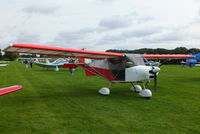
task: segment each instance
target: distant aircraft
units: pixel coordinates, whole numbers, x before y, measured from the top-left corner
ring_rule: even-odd
[[[9,65],[8,64],[0,64],[0,67],[4,67]]]
[[[181,64],[182,66],[187,65],[190,67],[199,66],[200,64],[200,53],[196,54],[189,54],[195,57],[193,58],[186,59],[186,61],[181,61]]]
[[[46,58],[46,63],[42,63],[40,62],[36,59],[37,60],[33,63],[42,67],[49,68],[56,68],[53,70],[58,71],[59,71],[60,66],[62,68],[74,68],[79,67],[75,64],[82,64],[75,59],[69,58],[67,59],[61,58],[58,59],[52,62],[49,62],[48,58],[47,60]]]
[[[100,88],[99,93],[103,95],[110,95],[110,88],[113,83],[129,83],[132,85],[131,90],[137,92],[141,96],[145,98],[152,98],[152,92],[148,89],[145,88],[150,81],[152,77],[154,80],[154,88],[156,91],[157,80],[157,76],[160,69],[159,67],[151,66],[146,66],[143,59],[181,59],[192,58],[195,56],[187,55],[167,55],[153,54],[155,55],[147,54],[126,54],[106,52],[102,52],[83,50],[72,49],[56,47],[46,46],[42,45],[24,44],[13,44],[5,49],[3,50],[6,52],[10,52],[36,54],[48,55],[64,57],[71,57],[79,59],[84,64],[74,64],[85,69],[86,76],[99,76],[109,81],[109,87]],[[142,82],[142,87],[138,85],[133,84],[137,82]],[[86,63],[84,59],[92,59],[91,62]]]
[[[58,59],[53,62],[49,62],[48,58],[47,60],[46,58],[46,63],[44,63],[38,62],[40,61],[36,59],[34,63],[35,64],[42,67],[49,68],[55,68],[55,71],[59,71],[59,67],[63,66],[65,63],[69,63],[70,62],[65,59],[61,58],[60,58]]]
[[[150,60],[152,61],[147,61],[146,60],[145,65],[150,66],[160,66],[161,65],[160,61],[154,61]]]
[[[10,63],[7,61],[0,61],[0,67],[4,67],[10,65],[8,64],[4,64],[6,63]]]

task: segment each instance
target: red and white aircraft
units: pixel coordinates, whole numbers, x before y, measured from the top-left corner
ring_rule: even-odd
[[[160,70],[160,67],[150,66],[146,66],[143,60],[150,59],[180,59],[191,58],[194,56],[188,55],[164,55],[136,54],[126,54],[106,52],[89,51],[85,50],[72,49],[56,47],[40,45],[26,44],[13,44],[5,49],[3,50],[6,52],[27,53],[32,54],[50,55],[55,56],[67,57],[71,57],[76,58],[85,63],[77,66],[84,68],[87,76],[99,76],[109,81],[110,85],[99,90],[99,93],[103,95],[109,95],[110,91],[109,89],[112,83],[131,83],[132,85],[131,90],[135,91],[141,96],[146,98],[150,98],[152,96],[152,92],[148,89],[146,89],[146,85],[149,83],[151,78],[154,78],[154,87],[156,90],[157,79],[157,75]],[[134,85],[135,82],[142,82],[143,88],[138,85]],[[91,60],[91,62],[87,62],[86,58]]]

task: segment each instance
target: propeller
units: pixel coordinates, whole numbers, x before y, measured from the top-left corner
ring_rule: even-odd
[[[154,90],[157,90],[157,74],[160,70],[160,68],[158,67],[150,66],[153,68],[148,72],[152,74],[153,74],[154,78]]]
[[[149,62],[145,57],[144,60],[153,68],[148,72],[152,74],[153,74],[154,82],[154,89],[156,92],[157,88],[157,75],[160,70],[160,68],[158,68],[164,64],[160,64],[159,67],[156,67],[149,63]],[[160,61],[159,60],[159,62],[160,62]]]
[[[157,73],[154,73],[154,89],[156,92],[157,88]]]

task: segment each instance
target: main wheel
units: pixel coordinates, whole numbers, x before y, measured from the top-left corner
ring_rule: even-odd
[[[109,88],[103,87],[105,88],[101,88],[99,91],[100,94],[103,95],[109,95],[110,93],[110,92]]]
[[[148,99],[152,97],[152,93],[149,89],[145,89],[143,90],[138,94],[141,96]]]
[[[130,90],[135,91],[133,92],[140,93],[138,92],[142,91],[142,87],[139,85],[135,85],[131,87]]]

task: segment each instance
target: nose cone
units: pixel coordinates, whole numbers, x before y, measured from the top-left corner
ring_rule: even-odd
[[[158,67],[153,67],[152,72],[155,73],[156,73],[160,71],[160,68]]]

